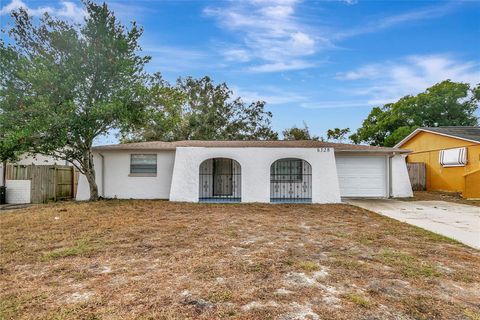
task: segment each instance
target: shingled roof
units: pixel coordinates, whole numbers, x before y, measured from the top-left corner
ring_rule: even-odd
[[[478,143],[480,143],[480,127],[476,127],[472,126],[471,127],[465,126],[446,126],[442,127],[422,127],[417,129],[397,144],[395,147],[399,147],[409,140],[419,132],[423,131],[424,132],[430,132],[435,133],[446,136],[454,137],[460,139]]]
[[[157,141],[130,143],[98,146],[92,148],[96,151],[121,150],[174,150],[179,147],[232,148],[333,148],[337,152],[367,152],[388,153],[399,152],[404,153],[409,151],[404,149],[381,147],[363,145],[351,144],[333,143],[320,141],[306,140],[289,141],[285,140],[275,140],[263,141],[259,140],[247,141],[215,141],[193,140],[171,142]]]

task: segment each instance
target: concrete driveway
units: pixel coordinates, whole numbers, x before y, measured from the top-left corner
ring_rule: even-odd
[[[454,239],[476,249],[480,249],[480,207],[473,206],[442,201],[405,201],[386,199],[381,200],[379,199],[368,200],[364,199],[347,199],[347,203],[384,215],[394,219],[414,225],[428,230]]]

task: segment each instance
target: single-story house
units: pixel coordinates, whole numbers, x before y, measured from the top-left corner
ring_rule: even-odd
[[[411,163],[416,162],[425,163],[426,167],[426,189],[429,191],[440,191],[457,192],[461,193],[464,198],[480,198],[480,127],[428,127],[417,129],[397,144],[395,148],[407,149],[413,151],[407,155],[407,162]]]
[[[185,141],[171,142],[153,141],[146,142],[98,146],[93,148],[97,183],[100,196],[107,198],[136,199],[168,199],[172,201],[197,202],[292,202],[315,203],[339,203],[342,197],[370,197],[379,198],[412,196],[412,192],[405,161],[408,151],[401,149],[348,144],[341,144],[318,141]],[[89,187],[85,176],[80,176],[76,200],[85,200],[89,198]]]

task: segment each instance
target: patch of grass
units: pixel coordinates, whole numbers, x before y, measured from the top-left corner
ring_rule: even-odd
[[[11,295],[7,295],[0,298],[0,319],[13,319],[19,317],[19,312],[21,312],[25,305],[27,305],[29,302],[36,301],[42,304],[47,297],[43,294],[36,296],[28,294],[20,296]]]
[[[287,259],[283,259],[282,258],[281,263],[287,266],[294,266],[295,262],[295,261],[289,258],[285,258]]]
[[[346,257],[338,256],[331,262],[337,267],[341,267],[347,269],[358,269],[363,267],[363,264],[358,261],[359,260],[354,260]]]
[[[361,234],[359,238],[358,239],[359,242],[364,245],[369,245],[373,243],[379,238],[376,235],[372,234]]]
[[[429,278],[440,275],[435,266],[425,261],[416,258],[404,252],[391,250],[383,250],[377,255],[383,263],[393,267],[399,268],[404,276],[411,277],[422,277]]]
[[[480,320],[480,313],[470,309],[465,309],[464,312],[464,314],[468,319],[473,320]]]
[[[472,274],[463,270],[461,271],[457,271],[453,273],[453,278],[456,282],[457,281],[465,283],[469,283],[474,282],[474,279]]]
[[[44,253],[41,258],[42,261],[48,261],[56,259],[74,256],[84,255],[93,251],[95,249],[90,245],[88,240],[82,239],[77,242],[75,246],[58,249],[48,252]]]
[[[225,234],[230,237],[233,238],[238,238],[240,235],[237,229],[238,228],[232,227],[227,227],[229,228],[225,229]]]
[[[406,313],[415,319],[429,320],[432,319],[442,319],[443,317],[441,316],[442,308],[443,301],[440,301],[432,297],[424,296],[411,296],[407,297],[402,301],[405,309]],[[448,307],[448,305],[445,306]]]
[[[8,248],[0,254],[0,319],[135,319],[279,319],[296,310],[292,305],[296,303],[299,309],[309,305],[320,318],[346,320],[366,316],[382,305],[390,312],[417,319],[478,319],[476,305],[479,295],[474,291],[480,283],[480,274],[475,271],[480,262],[477,252],[465,246],[429,240],[424,231],[357,208],[343,205],[326,205],[194,204],[144,200],[113,200],[106,201],[54,204],[0,214],[1,241]],[[188,288],[213,305],[185,304],[183,294]],[[276,301],[278,307],[243,309],[243,305],[254,301],[261,303]],[[318,275],[317,283],[287,273],[305,273],[310,280],[318,268],[329,271]],[[338,308],[324,308],[318,302],[331,296]],[[244,239],[263,239],[255,244],[240,247]],[[71,295],[95,292],[92,296],[76,299]],[[302,226],[311,226],[307,236]],[[59,214],[64,207],[67,211]]]
[[[15,296],[5,296],[0,299],[0,319],[9,319],[14,318],[14,317],[22,307],[22,299],[19,298]]]
[[[371,302],[365,297],[361,294],[352,292],[350,293],[345,294],[345,298],[357,305],[364,308],[368,308],[371,306]]]
[[[205,265],[200,265],[194,268],[194,272],[197,277],[202,280],[211,280],[217,278],[219,275],[219,271],[215,268],[213,266]]]
[[[255,263],[247,265],[246,270],[248,272],[259,273],[263,272],[267,272],[270,267],[271,266],[267,263],[263,262],[255,262]]]
[[[435,242],[440,242],[452,244],[457,245],[463,245],[463,244],[456,240],[439,234],[417,227],[416,228],[418,233]]]
[[[218,303],[231,301],[233,297],[232,292],[228,290],[222,290],[220,291],[216,291],[209,295],[208,300],[209,301],[213,303]]]
[[[319,267],[318,263],[311,261],[300,261],[295,264],[297,268],[299,268],[307,272],[311,272],[320,270],[320,265]]]
[[[345,232],[339,231],[335,233],[335,236],[342,238],[348,238],[349,236],[349,234]]]

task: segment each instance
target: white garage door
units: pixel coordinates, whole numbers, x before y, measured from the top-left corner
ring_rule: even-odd
[[[362,156],[337,156],[336,159],[340,190],[340,195],[343,197],[387,197],[387,192],[386,157]]]

